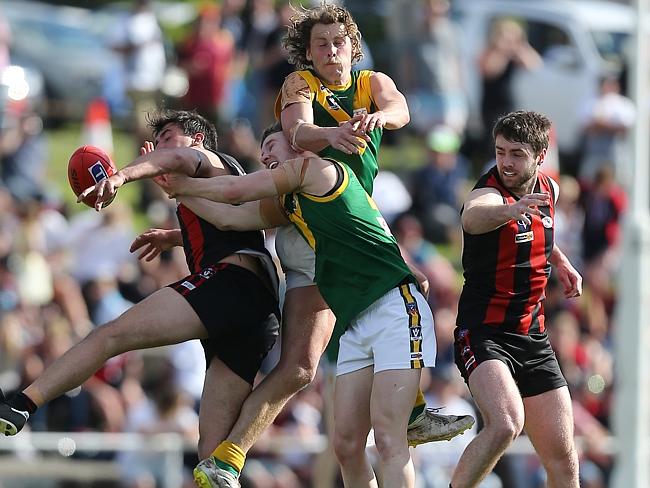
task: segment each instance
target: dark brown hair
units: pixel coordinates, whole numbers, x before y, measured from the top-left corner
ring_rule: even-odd
[[[509,141],[526,144],[530,144],[534,152],[535,156],[539,155],[543,149],[547,149],[549,144],[549,133],[551,126],[550,120],[544,115],[540,113],[532,111],[515,111],[502,116],[497,120],[492,131],[494,141],[499,134]]]

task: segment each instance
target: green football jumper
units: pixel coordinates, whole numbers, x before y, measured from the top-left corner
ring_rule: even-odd
[[[315,252],[315,280],[323,297],[334,313],[337,319],[333,338],[337,339],[342,335],[352,319],[393,288],[404,282],[417,282],[401,255],[396,241],[373,200],[362,187],[354,172],[345,163],[329,160],[340,168],[341,177],[338,185],[325,195],[320,197],[303,193],[293,193],[281,197],[283,205],[290,219]],[[331,342],[338,348],[338,340]]]
[[[356,112],[363,111],[370,113],[376,112],[377,108],[372,97],[370,81],[373,72],[368,70],[355,71],[351,72],[352,77],[350,85],[346,88],[339,90],[326,86],[311,69],[296,72],[309,84],[311,94],[314,124],[320,127],[338,127],[341,122],[348,121]],[[328,146],[318,153],[321,157],[334,159],[346,163],[356,174],[362,186],[368,194],[372,195],[374,179],[378,172],[378,152],[383,132],[383,128],[375,128],[367,134],[371,139],[363,150],[361,154],[348,154]],[[276,117],[280,120],[280,109],[276,101]]]

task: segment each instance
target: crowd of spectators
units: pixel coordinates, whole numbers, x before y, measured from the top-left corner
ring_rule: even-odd
[[[53,193],[45,178],[48,161],[47,141],[39,115],[27,105],[5,103],[0,131],[0,385],[5,394],[21,389],[89,330],[115,317],[153,291],[186,275],[182,252],[165,252],[153,263],[140,262],[128,249],[137,232],[132,212],[145,211],[151,227],[176,227],[173,205],[156,191],[143,200],[141,208],[130,208],[118,200],[101,213],[72,211]],[[584,107],[584,158],[559,162],[560,195],[556,215],[556,241],[584,276],[584,296],[578,300],[566,301],[552,275],[546,295],[545,308],[550,337],[572,394],[584,487],[606,487],[614,460],[603,444],[610,434],[612,394],[615,390],[613,342],[616,280],[620,257],[621,223],[627,201],[616,171],[621,162],[620,143],[634,122],[634,105],[622,94],[614,73],[604,73],[599,97]],[[420,156],[418,167],[406,169],[394,164],[377,181],[377,198],[407,258],[425,272],[431,283],[430,301],[436,321],[439,366],[423,377],[423,388],[430,406],[445,405],[445,412],[460,414],[473,412],[470,395],[453,364],[453,331],[461,283],[459,205],[482,169],[490,165],[494,155],[486,150],[481,158],[464,153],[467,106],[459,60],[461,38],[448,15],[448,0],[423,0],[421,29],[412,28],[422,41],[416,55],[418,66],[399,88],[424,109],[396,143],[416,145]],[[170,103],[201,112],[219,126],[220,149],[235,156],[250,172],[258,169],[259,144],[255,136],[271,118],[275,94],[290,69],[279,42],[290,10],[285,3],[268,0],[224,0],[201,9],[186,38],[177,44],[176,55],[166,63],[175,63],[186,72],[190,84],[185,96]],[[197,406],[205,367],[200,348],[192,343],[157,350],[129,353],[110,361],[81,387],[41,408],[29,425],[32,431],[177,432],[191,443],[198,438]],[[526,41],[516,21],[504,19],[496,25],[479,60],[486,90],[499,91],[484,103],[485,125],[497,114],[513,109],[507,80],[512,69],[533,69],[542,61]],[[126,89],[136,107],[161,102],[157,95],[164,68],[158,47],[163,35],[146,1],[138,1],[131,20],[142,39],[129,38],[130,23],[113,43],[124,55],[126,72],[146,67],[148,77],[128,76]],[[316,479],[337,479],[314,472],[326,465],[316,455],[288,450],[280,455],[266,448],[265,439],[253,451],[241,478],[245,486],[289,488],[316,485]],[[267,440],[278,434],[309,438],[326,432],[327,376],[319,376],[312,386],[295,396],[267,434]],[[414,454],[423,487],[447,487],[450,472],[473,432],[446,444],[419,447]],[[484,487],[543,487],[542,470],[534,456],[506,455]],[[160,462],[139,454],[120,453],[116,458],[124,472],[124,487],[150,487],[160,483]],[[11,41],[5,25],[0,23],[0,63],[5,64],[2,45]],[[134,109],[135,146],[143,136],[139,109]],[[267,361],[266,372],[278,355],[274,350]],[[186,467],[191,468],[196,461],[190,454]],[[516,45],[497,36],[517,38]]]

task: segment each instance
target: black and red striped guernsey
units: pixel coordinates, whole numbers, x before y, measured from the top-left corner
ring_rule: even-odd
[[[465,281],[459,303],[457,326],[469,329],[483,325],[498,328],[504,331],[525,334],[545,332],[543,302],[545,295],[545,289],[551,269],[549,260],[554,242],[554,217],[555,189],[548,176],[539,172],[534,192],[551,194],[550,206],[539,207],[543,216],[529,215],[532,225],[519,221],[511,221],[489,233],[473,235],[463,232],[464,239],[462,260]],[[504,203],[512,203],[519,199],[502,184],[495,166],[479,179],[474,188],[494,188],[501,193]]]
[[[200,272],[203,268],[215,264],[227,256],[241,250],[248,249],[269,255],[264,245],[263,231],[223,231],[198,216],[185,206],[179,203],[176,211],[179,222],[183,240],[183,245],[187,263],[190,272],[195,273]],[[217,152],[221,160],[230,170],[232,175],[241,175],[245,174],[244,170],[232,156]]]

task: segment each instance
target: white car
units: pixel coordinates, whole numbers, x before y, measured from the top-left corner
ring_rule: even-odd
[[[601,0],[453,0],[453,16],[463,31],[463,46],[470,111],[470,131],[480,135],[480,111],[481,81],[477,66],[477,59],[486,42],[492,22],[497,18],[510,17],[519,20],[527,33],[529,42],[540,54],[544,61],[543,66],[533,71],[518,70],[513,78],[512,87],[517,108],[542,111],[550,117],[555,126],[560,152],[573,155],[579,148],[581,132],[580,113],[586,101],[597,93],[599,79],[605,71],[621,68],[625,54],[624,50],[634,28],[634,11],[629,5]]]

